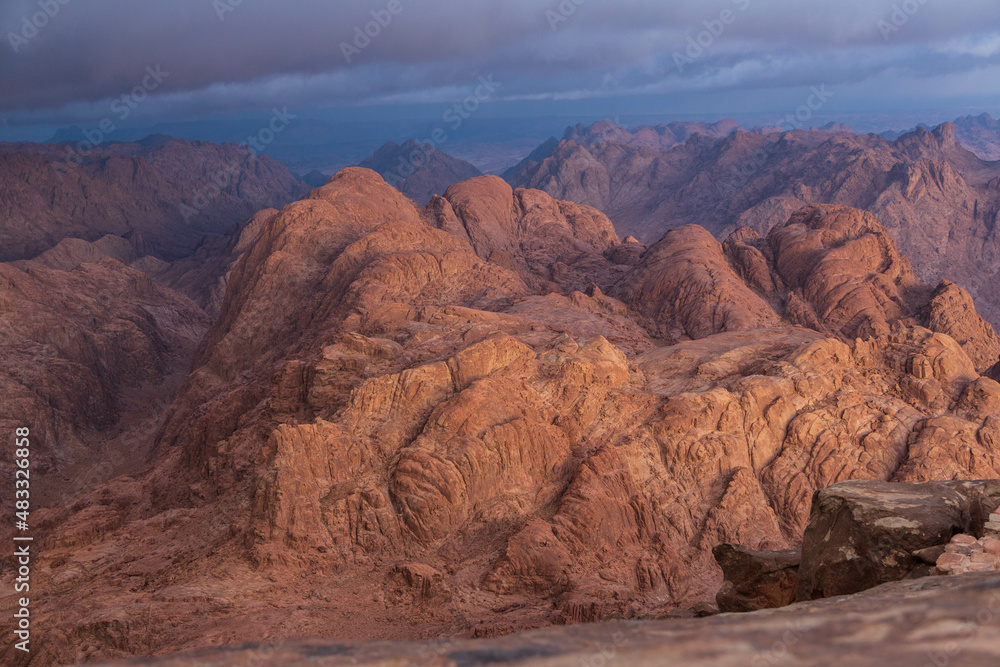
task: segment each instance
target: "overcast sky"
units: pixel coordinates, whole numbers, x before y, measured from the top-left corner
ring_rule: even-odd
[[[12,123],[87,123],[108,115],[114,99],[145,83],[152,85],[147,66],[168,73],[136,110],[136,116],[173,120],[270,109],[377,105],[383,107],[454,102],[473,91],[481,75],[503,84],[491,95],[509,110],[549,108],[555,113],[583,104],[650,104],[667,112],[699,109],[730,113],[747,110],[780,112],[804,101],[811,86],[825,85],[834,93],[830,109],[873,113],[928,109],[1000,111],[1000,4],[995,0],[600,0],[327,0],[0,0],[0,121]],[[369,24],[370,44],[355,38],[373,19],[372,12],[387,25]]]

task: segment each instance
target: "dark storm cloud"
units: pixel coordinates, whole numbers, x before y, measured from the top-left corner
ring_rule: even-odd
[[[663,2],[659,0],[371,0],[367,2],[325,2],[318,0],[21,0],[0,4],[0,84],[0,109],[15,115],[62,122],[105,114],[111,100],[141,84],[148,65],[170,73],[145,106],[163,113],[195,113],[286,105],[428,102],[451,99],[482,73],[492,73],[503,82],[503,96],[512,99],[570,99],[623,94],[695,94],[706,91],[752,91],[827,82],[886,92],[886,79],[898,94],[917,94],[922,81],[946,79],[950,84],[935,88],[955,96],[983,94],[982,85],[1000,64],[1000,6],[993,0],[957,2],[941,0],[849,0],[814,2],[783,0],[732,0]],[[370,44],[354,39],[375,11],[385,24]],[[343,43],[354,46],[345,56]]]

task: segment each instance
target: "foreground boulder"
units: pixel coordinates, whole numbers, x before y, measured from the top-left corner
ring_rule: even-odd
[[[713,555],[723,571],[725,582],[715,598],[721,612],[745,612],[786,606],[795,601],[798,568],[801,558],[801,550],[773,551],[755,551],[742,546],[723,544],[713,548]]]
[[[915,552],[948,543],[955,534],[981,532],[985,523],[983,518],[995,509],[995,503],[1000,501],[1000,481],[964,482],[936,482],[920,484],[891,483],[869,480],[852,480],[815,492],[809,523],[803,536],[802,563],[798,573],[797,599],[801,601],[855,593],[886,582],[930,574],[933,569]]]

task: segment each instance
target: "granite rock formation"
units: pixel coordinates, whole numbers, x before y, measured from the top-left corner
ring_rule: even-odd
[[[1000,120],[995,119],[989,113],[984,113],[977,116],[966,116],[955,121],[956,138],[965,146],[983,160],[992,161],[1000,161]]]
[[[774,551],[755,551],[739,545],[721,544],[713,548],[713,554],[723,572],[724,582],[715,599],[721,612],[744,612],[783,607],[795,602],[798,574],[802,554],[800,550]]]
[[[797,599],[806,600],[856,593],[883,583],[928,575],[936,572],[916,552],[947,544],[957,535],[983,532],[985,521],[1000,503],[1000,481],[944,482],[917,484],[892,484],[867,480],[859,480],[841,483],[817,492],[813,500],[811,518],[803,538],[801,565],[798,570]]]
[[[962,146],[956,138],[956,127],[948,122],[931,131],[920,127],[892,142],[879,136],[809,130],[770,133],[738,130],[718,139],[700,133],[671,148],[633,141],[630,133],[606,122],[591,129],[575,128],[563,141],[547,143],[504,176],[514,186],[540,189],[557,198],[590,205],[607,214],[619,232],[649,243],[657,241],[666,230],[690,224],[703,226],[721,241],[740,227],[749,227],[763,236],[806,204],[840,204],[869,211],[879,219],[904,255],[911,260],[920,280],[934,284],[948,278],[971,293],[982,316],[995,325],[1000,324],[1000,241],[995,232],[1000,206],[1000,162],[984,161]],[[608,137],[602,141],[588,141],[593,133]]]
[[[209,645],[321,635],[353,639],[410,639],[423,636],[487,637],[544,625],[683,614],[715,598],[723,580],[712,549],[723,542],[768,551],[791,550],[802,542],[815,491],[852,478],[905,482],[1000,477],[996,410],[1000,384],[982,374],[995,364],[996,334],[974,311],[934,307],[935,298],[969,304],[969,296],[953,285],[923,285],[873,215],[845,207],[813,205],[775,222],[767,235],[740,228],[722,244],[703,228],[679,227],[650,247],[619,238],[609,219],[595,209],[483,176],[454,185],[421,209],[369,170],[350,167],[300,201],[261,214],[224,251],[199,288],[211,300],[224,289],[217,316],[192,357],[192,369],[148,443],[150,467],[98,488],[71,503],[37,512],[39,625],[47,628],[34,659],[46,664],[163,653]]]

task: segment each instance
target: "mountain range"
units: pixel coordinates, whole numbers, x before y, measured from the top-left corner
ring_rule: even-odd
[[[271,157],[254,155],[249,148],[232,144],[220,145],[153,136],[139,143],[106,143],[98,147],[75,144],[0,144],[0,260],[28,259],[49,249],[67,237],[95,241],[108,234],[121,236],[140,232],[152,255],[171,261],[192,254],[207,233],[219,234],[263,208],[284,205],[306,193],[310,189]]]
[[[850,479],[908,483],[999,478],[1000,340],[988,320],[998,186],[997,167],[962,148],[949,124],[889,139],[835,131],[749,132],[723,124],[714,137],[684,128],[574,127],[507,175],[534,188],[480,175],[445,185],[456,163],[435,152],[408,186],[428,202],[414,202],[372,169],[350,166],[312,190],[275,161],[238,147],[155,138],[136,144],[105,144],[64,174],[65,146],[2,145],[5,262],[0,263],[0,381],[5,397],[0,429],[32,425],[34,501],[34,621],[40,627],[31,664],[59,664],[165,654],[194,648],[319,636],[349,640],[492,637],[545,626],[615,619],[657,619],[714,613],[723,575],[713,550],[726,543],[753,550],[791,550],[802,546],[817,492]],[[236,163],[240,176],[217,192],[194,229],[180,208],[220,170]],[[376,160],[387,169],[418,146],[386,144]],[[762,159],[730,192],[725,176],[756,155]],[[15,467],[9,451],[0,457],[0,473],[12,483]],[[5,663],[22,659],[7,645]]]
[[[885,225],[904,254],[912,259],[918,277],[931,283],[948,276],[972,293],[980,310],[992,323],[1000,322],[996,226],[1000,203],[1000,162],[985,162],[957,142],[954,125],[946,123],[931,131],[920,128],[893,141],[874,135],[808,130],[779,133],[737,131],[717,140],[698,134],[668,150],[650,149],[642,139],[627,139],[645,130],[610,132],[605,125],[590,133],[577,132],[570,138],[548,144],[504,175],[513,186],[540,189],[555,197],[593,206],[608,215],[620,232],[650,243],[669,229],[686,224],[701,224],[720,240],[744,225],[763,235],[802,206],[821,203],[846,205],[871,212]]]
[[[954,123],[956,137],[960,143],[983,160],[988,161],[1000,160],[1000,121],[996,120],[988,113],[983,113],[977,116],[967,116],[956,119]],[[906,131],[892,131],[880,134],[888,139],[893,140],[907,133]],[[933,129],[925,124],[920,124],[908,131],[912,132],[920,128],[927,130]]]
[[[393,142],[388,142],[380,148],[370,157],[360,162],[358,166],[374,170],[406,196],[421,205],[428,203],[434,195],[443,194],[446,188],[452,184],[482,175],[474,165],[447,155],[434,146],[427,144],[420,144],[414,140],[409,140],[400,145]]]
[[[21,332],[5,342],[6,425],[32,423],[39,444],[39,487],[70,474],[79,486],[33,513],[39,543],[37,622],[48,630],[35,658],[45,664],[165,653],[193,647],[315,635],[362,639],[439,635],[485,637],[545,625],[689,613],[711,602],[722,581],[711,550],[721,542],[780,550],[800,543],[814,491],[849,478],[908,481],[999,476],[992,432],[1000,387],[993,379],[1000,341],[961,286],[921,282],[875,216],[843,205],[808,205],[757,230],[741,226],[721,242],[707,227],[687,224],[668,230],[650,246],[620,234],[598,209],[484,175],[453,185],[421,209],[371,170],[349,167],[295,203],[262,210],[179,260],[156,265],[155,279],[140,269],[145,246],[129,240],[64,241],[52,252],[3,266],[6,330]]]

